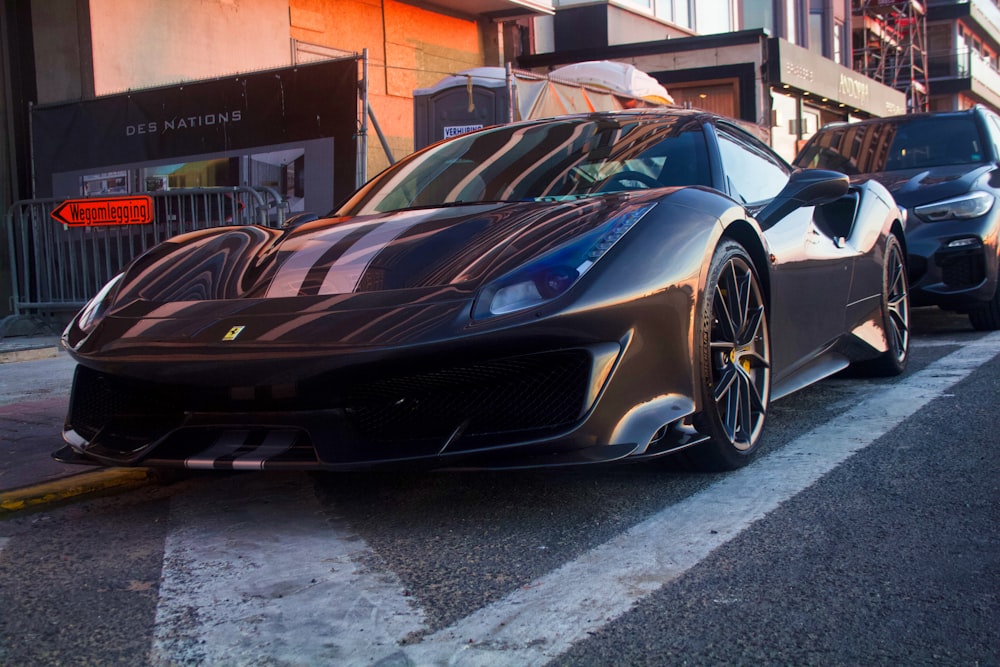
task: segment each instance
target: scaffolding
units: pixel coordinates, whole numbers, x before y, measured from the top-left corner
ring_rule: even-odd
[[[917,0],[900,1],[878,0],[852,0],[853,23],[852,28],[854,69],[879,82],[905,93],[908,112],[925,111],[929,110],[929,94],[927,56],[926,8],[924,3]]]

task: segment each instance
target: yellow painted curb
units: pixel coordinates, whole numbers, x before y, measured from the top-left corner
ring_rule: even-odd
[[[117,468],[77,474],[66,478],[19,489],[8,492],[0,493],[0,516],[45,504],[57,502],[81,495],[124,486],[136,486],[145,482],[148,477],[148,470],[141,468]]]
[[[30,348],[0,352],[0,364],[24,361],[29,361],[55,357],[58,356],[59,348],[52,346],[37,348]]]

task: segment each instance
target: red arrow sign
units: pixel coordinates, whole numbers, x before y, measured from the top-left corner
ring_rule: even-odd
[[[143,224],[153,222],[153,206],[152,197],[144,195],[118,197],[73,199],[64,201],[51,212],[51,216],[60,223],[71,227],[108,225]]]

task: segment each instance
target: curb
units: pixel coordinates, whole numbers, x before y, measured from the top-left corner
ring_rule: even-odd
[[[0,519],[16,512],[66,500],[78,496],[95,493],[115,488],[140,486],[149,479],[148,471],[143,468],[118,468],[77,474],[62,479],[0,493]]]
[[[0,364],[7,363],[36,360],[55,357],[58,356],[59,348],[54,346],[47,346],[34,348],[18,349],[2,352],[0,352]]]

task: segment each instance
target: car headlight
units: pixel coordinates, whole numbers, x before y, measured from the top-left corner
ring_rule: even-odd
[[[111,279],[82,309],[76,319],[76,326],[85,334],[90,333],[102,319],[114,301],[115,292],[124,275],[123,272]]]
[[[636,206],[621,212],[581,238],[559,247],[540,258],[506,275],[484,287],[481,291],[473,308],[473,318],[478,319],[510,313],[537,306],[566,292],[609,251],[620,238],[654,207],[653,203]]]
[[[920,217],[927,221],[934,222],[952,219],[962,219],[978,217],[983,215],[989,211],[994,203],[994,198],[990,193],[982,191],[976,191],[957,197],[921,206],[915,207],[914,212]]]

